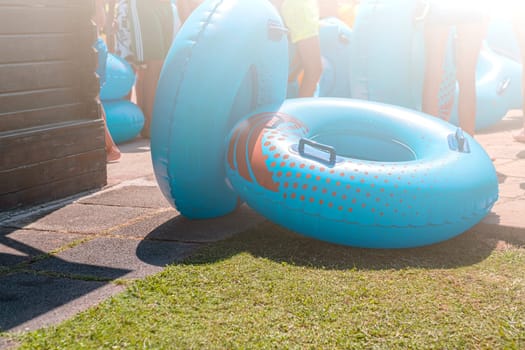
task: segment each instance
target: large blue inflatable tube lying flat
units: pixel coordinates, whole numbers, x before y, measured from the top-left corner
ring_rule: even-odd
[[[155,103],[151,134],[151,150],[154,169],[160,189],[171,204],[185,216],[191,218],[210,218],[228,214],[236,208],[239,202],[238,196],[228,183],[223,165],[226,149],[226,136],[241,117],[260,106],[283,101],[286,94],[288,47],[285,29],[278,13],[268,0],[207,0],[196,9],[182,27],[175,39],[165,61],[159,81]]]
[[[353,246],[377,248],[396,248],[420,246],[442,241],[462,233],[480,221],[488,213],[498,197],[498,181],[493,164],[481,146],[472,138],[451,125],[440,120],[408,109],[365,101],[325,98],[287,100],[281,105],[267,106],[256,111],[241,121],[231,133],[226,167],[228,176],[233,186],[247,204],[271,220],[303,235],[330,242]]]

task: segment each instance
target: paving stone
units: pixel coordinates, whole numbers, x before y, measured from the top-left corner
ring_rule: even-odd
[[[243,205],[233,213],[223,217],[213,219],[199,220],[191,220],[176,214],[176,211],[164,213],[153,219],[137,225],[142,225],[142,227],[130,227],[126,229],[129,232],[148,232],[147,239],[170,241],[195,242],[213,242],[225,239],[254,227],[259,224],[267,220],[247,206]]]
[[[0,228],[0,266],[12,266],[27,261],[36,256],[48,253],[56,249],[64,246],[85,236],[77,234],[58,233],[46,231],[40,231],[20,229],[16,229]]]
[[[152,208],[168,208],[170,205],[163,195],[158,187],[154,186],[126,186],[114,190],[102,192],[102,193],[80,200],[79,203],[86,204],[109,205],[113,205],[125,207]]]
[[[141,239],[151,238],[152,232],[154,232],[170,221],[180,216],[180,212],[172,208],[160,212],[153,215],[145,219],[128,226],[119,228],[111,232],[112,235],[126,237]]]
[[[30,216],[22,218],[9,224],[22,228],[52,231],[76,233],[97,234],[125,224],[134,219],[153,213],[153,209],[110,206],[89,205],[85,204],[73,203],[48,214],[42,217],[36,218]]]
[[[510,226],[518,228],[525,229],[525,200],[520,198],[516,199],[507,199],[501,200],[496,203],[492,209],[491,213],[483,220],[484,223],[489,224],[504,226]]]
[[[159,272],[167,265],[185,258],[198,247],[198,245],[169,242],[146,241],[107,237],[100,237],[65,251],[52,258],[44,259],[30,266],[36,270],[54,271],[53,272],[113,279],[122,278],[141,278]]]
[[[498,172],[499,172],[510,177],[525,178],[525,159],[519,159],[508,163],[498,166]]]
[[[12,331],[33,330],[45,326],[50,326],[71,317],[78,312],[96,304],[110,296],[123,290],[124,287],[100,282],[59,278],[27,273],[18,273],[0,277],[0,331]]]
[[[0,336],[0,349],[7,350],[13,350],[19,347],[20,344],[16,342],[13,340],[6,338],[1,338]]]
[[[501,183],[500,181],[499,188],[499,198],[516,198],[520,197],[525,196],[525,178],[511,177],[505,177]]]
[[[121,157],[120,161],[108,163],[107,170],[108,175],[107,180],[109,187],[131,179],[139,178],[145,176],[151,175],[152,171],[149,140],[137,139],[132,142],[119,145],[121,152]]]

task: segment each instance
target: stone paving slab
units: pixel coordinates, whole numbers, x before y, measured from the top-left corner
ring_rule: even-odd
[[[500,165],[497,169],[499,173],[503,174],[510,177],[524,178],[525,176],[525,159],[520,159],[504,164]]]
[[[1,338],[0,336],[0,349],[7,350],[11,350],[16,348],[19,344],[15,343],[17,342],[11,340],[7,338]]]
[[[85,236],[78,234],[60,233],[45,231],[40,231],[21,229],[16,229],[0,228],[0,266],[7,267],[30,261],[33,258],[40,255],[49,253],[52,251],[65,246],[75,241],[82,239]]]
[[[73,203],[64,207],[52,212],[45,216],[36,218],[30,215],[22,218],[18,218],[14,221],[10,221],[4,222],[4,226],[9,225],[21,228],[49,231],[91,234],[99,234],[127,223],[131,220],[145,216],[154,212],[154,209],[92,205]]]
[[[205,243],[214,242],[228,238],[236,234],[249,229],[267,220],[247,206],[243,205],[232,214],[219,218],[203,220],[190,220],[180,215],[178,211],[172,209],[162,212],[151,217],[146,220],[141,221],[129,226],[121,228],[112,232],[115,235],[130,236],[152,240]]]
[[[491,212],[483,221],[485,224],[500,225],[498,226],[521,228],[525,236],[525,199],[507,200],[503,199],[496,202]]]
[[[96,304],[110,296],[122,291],[124,287],[100,282],[79,280],[53,277],[28,273],[17,273],[5,276],[0,276],[0,331],[21,331],[31,330],[57,323],[70,317],[78,312]]]
[[[60,253],[55,257],[49,258],[32,264],[31,268],[35,270],[86,276],[109,279],[124,279],[141,278],[161,271],[167,265],[183,259],[196,249],[197,245],[169,242],[146,241],[106,237],[100,237]]]
[[[506,198],[515,199],[521,197],[525,200],[525,179],[516,177],[506,177],[500,182],[499,187],[499,197],[502,199]]]
[[[162,194],[157,186],[124,186],[124,187],[113,190],[103,192],[97,195],[91,196],[87,198],[79,200],[78,203],[82,204],[101,205],[107,205],[124,207],[147,208],[167,208],[171,206]]]
[[[129,177],[138,178],[152,175],[152,163],[150,153],[149,140],[138,138],[130,142],[119,145],[122,155],[121,159],[117,162],[108,163],[108,174],[107,178],[108,182],[108,186],[113,186],[130,179]]]

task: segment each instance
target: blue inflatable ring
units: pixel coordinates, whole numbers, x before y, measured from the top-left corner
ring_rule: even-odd
[[[129,94],[135,82],[135,74],[130,64],[125,60],[111,53],[107,53],[107,57],[105,77],[105,84],[101,86],[100,95],[101,100],[115,100],[120,99]]]
[[[151,133],[151,150],[154,169],[160,189],[171,204],[185,216],[191,218],[210,218],[228,214],[236,208],[239,202],[238,196],[228,184],[223,164],[226,151],[226,137],[238,120],[256,108],[267,104],[283,102],[286,93],[288,47],[286,32],[279,15],[271,3],[266,0],[208,0],[198,7],[187,20],[176,37],[163,66],[158,86],[154,108]]]
[[[318,97],[350,97],[350,66],[351,48],[350,43],[352,35],[352,30],[343,22],[336,18],[327,18],[320,21],[320,45],[323,61],[323,72],[319,82]]]
[[[131,140],[137,137],[144,125],[144,116],[142,111],[138,106],[131,102],[126,100],[118,100],[116,101],[104,101],[102,102],[106,117],[107,126],[114,142],[118,144]]]
[[[351,97],[350,88],[350,74],[351,68],[350,64],[351,50],[350,42],[352,35],[352,30],[342,21],[333,17],[321,19],[320,24],[319,38],[323,69],[322,74],[314,96],[321,97]],[[287,98],[297,98],[299,93],[299,84],[297,79],[288,82]],[[295,55],[295,48],[291,46],[291,56]],[[295,58],[290,58],[290,64],[295,63]],[[290,70],[299,69],[292,66]]]
[[[478,222],[488,213],[498,197],[498,182],[493,164],[483,149],[475,140],[451,125],[440,120],[408,109],[365,101],[329,98],[287,100],[283,104],[260,109],[240,122],[231,133],[226,167],[228,176],[233,186],[247,204],[274,222],[307,236],[335,243],[360,247],[389,248],[413,247],[435,243],[462,233]]]
[[[521,68],[519,63],[501,54],[499,54],[486,46],[481,51],[477,66],[476,79],[476,88],[477,92],[476,107],[476,122],[475,126],[476,130],[483,130],[497,123],[504,118],[509,110],[521,108],[522,97],[521,90]],[[457,101],[458,89],[456,89],[450,122],[456,125],[459,125],[458,116],[458,108]]]

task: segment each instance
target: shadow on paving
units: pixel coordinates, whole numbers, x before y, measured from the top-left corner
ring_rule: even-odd
[[[348,269],[375,270],[415,268],[437,269],[446,268],[454,268],[476,264],[484,260],[503,242],[510,245],[525,246],[525,236],[502,232],[482,233],[475,228],[447,241],[427,246],[417,248],[395,249],[370,249],[350,247],[332,244],[304,237],[269,222],[265,222],[256,228],[239,234],[229,239],[204,247],[182,262],[190,264],[206,264],[228,259],[237,254],[246,252],[254,256],[295,265],[324,269],[332,269],[343,270]],[[155,236],[155,230],[149,234]],[[137,254],[140,255],[140,245]]]
[[[103,271],[104,275],[116,278],[128,274],[129,270],[87,265],[69,262],[47,255],[54,248],[46,249],[40,249],[21,241],[11,238],[10,234],[18,233],[22,230],[16,228],[0,227],[0,332],[11,330],[29,321],[51,312],[61,306],[71,302],[97,290],[109,284],[112,278],[101,279],[91,276],[60,274],[59,272],[37,271],[31,269],[34,263],[46,260],[55,260],[60,261],[72,271]],[[55,242],[41,242],[42,246],[55,244],[57,249],[64,243],[60,238],[61,233],[54,236],[45,233]],[[44,237],[37,237],[38,233],[27,231],[26,237],[31,233],[35,233],[34,241],[44,240]],[[41,320],[42,325],[46,325],[46,320]],[[73,236],[70,241],[78,238]],[[54,318],[56,314],[49,317]]]

